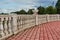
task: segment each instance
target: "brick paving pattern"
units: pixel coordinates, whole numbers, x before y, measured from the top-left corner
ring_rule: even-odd
[[[7,40],[60,40],[60,21],[55,21],[57,22],[51,22],[42,24],[31,28],[25,30],[21,32],[16,35],[14,35],[8,38]]]

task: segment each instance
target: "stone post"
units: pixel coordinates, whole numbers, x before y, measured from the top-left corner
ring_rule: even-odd
[[[51,21],[49,19],[49,14],[46,14],[47,19],[46,17],[47,22]]]
[[[13,17],[13,28],[14,34],[16,34],[18,30],[17,25],[17,15],[14,14]]]
[[[16,34],[18,30],[17,25],[17,14],[8,14],[12,16],[11,19],[12,17],[11,21],[12,19],[12,28],[13,34]]]
[[[59,22],[59,14],[57,14],[58,20]]]
[[[36,9],[34,10],[33,11],[34,14],[32,15],[36,16],[36,23],[34,24],[38,25],[38,10]]]

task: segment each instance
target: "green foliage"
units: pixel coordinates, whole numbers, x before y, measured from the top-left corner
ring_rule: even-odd
[[[57,9],[55,8],[53,8],[53,14],[57,14]]]
[[[18,13],[23,14],[27,14],[25,10],[20,10],[20,12]]]
[[[20,14],[19,11],[15,11],[17,12],[12,12],[10,13]]]
[[[33,9],[29,9],[27,13],[28,14],[33,14],[33,10],[32,12]]]
[[[5,13],[0,13],[3,14]]]
[[[45,9],[45,13],[48,14],[56,14],[57,11],[56,8],[52,7],[53,6],[49,6]]]
[[[58,0],[56,4],[57,12],[58,13],[60,13],[60,0]]]
[[[41,6],[37,8],[38,10],[38,14],[56,14],[57,13],[57,9],[55,7],[49,6],[46,8],[45,8]],[[33,11],[31,11],[35,9],[29,9],[27,13],[25,10],[22,10],[14,12],[12,13],[21,14],[33,14]]]
[[[38,6],[38,11],[39,9],[38,14],[45,14],[45,8],[41,6],[39,8]]]
[[[8,13],[0,13],[0,15],[8,15]]]
[[[27,14],[25,10],[22,9],[22,10],[14,12],[11,13],[22,14]]]

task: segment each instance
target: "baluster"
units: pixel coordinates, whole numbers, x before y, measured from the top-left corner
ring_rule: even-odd
[[[35,26],[35,16],[34,16],[34,26]],[[38,22],[39,25],[39,22]],[[39,19],[39,18],[38,18]],[[38,20],[39,21],[39,20]]]
[[[59,21],[60,19],[60,13],[59,15]]]
[[[19,31],[19,15],[17,18],[17,27]]]
[[[14,33],[13,28],[14,30],[13,25],[13,18],[12,16],[10,21],[11,25],[11,30],[14,35]]]
[[[19,29],[19,17],[18,15],[17,22],[18,24],[17,25],[18,31]]]
[[[24,17],[23,15],[22,22],[22,28],[24,28]]]
[[[28,17],[29,17],[27,14],[26,21],[27,19],[26,24],[27,22],[26,26],[29,27],[29,24],[31,26],[29,22],[30,22]]]
[[[0,18],[0,37],[4,37],[5,36],[4,32],[3,23],[3,18]]]
[[[22,26],[21,25],[21,17],[19,15],[19,30]]]
[[[14,34],[16,34],[18,30],[17,25],[17,15],[13,15],[12,22],[13,26],[13,30]]]
[[[5,35],[8,35],[8,31],[7,22],[7,18],[4,18],[4,30],[5,28],[4,32],[7,34]]]
[[[23,27],[22,23],[23,25],[22,17],[21,15],[21,28]]]
[[[10,28],[12,28],[11,23],[11,17],[8,18],[8,23],[9,33],[12,33],[12,29]]]

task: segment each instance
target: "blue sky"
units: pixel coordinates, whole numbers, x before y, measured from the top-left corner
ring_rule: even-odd
[[[0,0],[0,14],[1,12],[8,13],[14,11],[18,11],[22,9],[28,10],[29,9],[36,8],[41,5],[42,6],[46,7],[50,5],[52,5],[53,1],[54,1],[54,6],[56,4],[57,0],[4,0]]]

